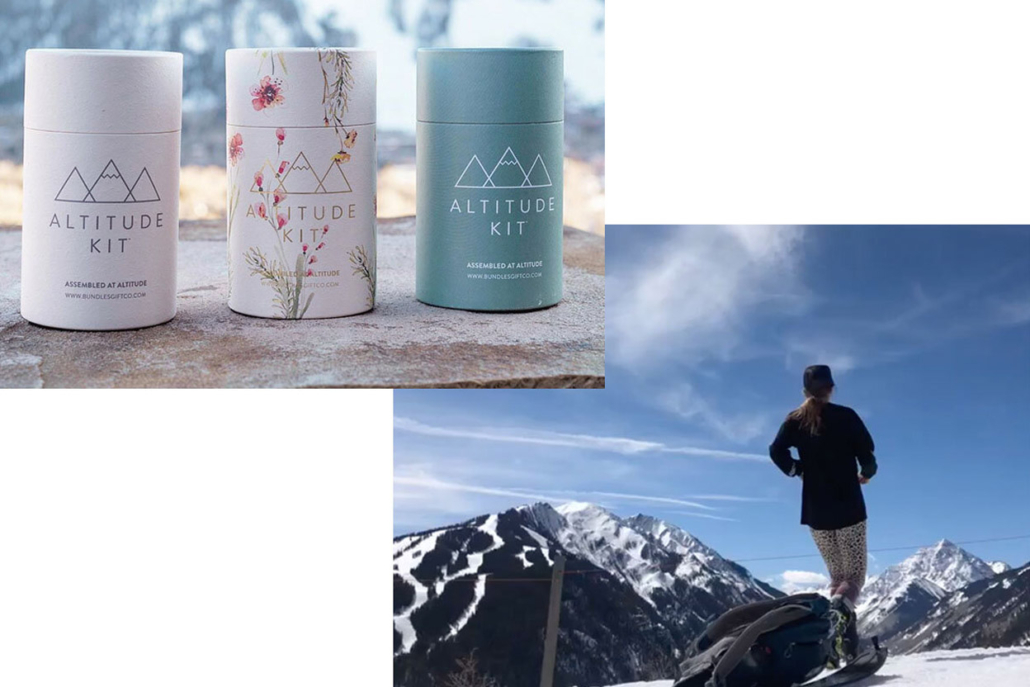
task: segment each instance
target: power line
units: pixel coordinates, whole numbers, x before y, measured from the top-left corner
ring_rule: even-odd
[[[780,560],[802,558],[821,557],[818,553],[808,554],[732,559],[736,562],[747,562]],[[952,542],[957,545],[964,545],[1026,539],[1030,539],[1030,534],[1012,536]],[[926,548],[933,545],[925,545],[921,545],[878,548],[868,550],[869,553],[886,552]]]
[[[479,577],[485,577],[484,583],[548,583],[552,582],[552,577],[525,577],[503,578],[493,577],[487,573],[469,573],[470,577],[457,577],[445,580],[428,580],[414,579],[422,585],[435,585],[440,583],[459,582],[465,582],[474,583],[479,581]],[[793,555],[732,559],[726,559],[736,563],[820,557],[818,553]],[[1030,534],[952,542],[957,545],[965,545],[1030,539]],[[928,547],[934,544],[915,545],[869,549],[869,553],[904,551]],[[588,570],[564,570],[563,575],[611,574],[606,570],[598,569]]]

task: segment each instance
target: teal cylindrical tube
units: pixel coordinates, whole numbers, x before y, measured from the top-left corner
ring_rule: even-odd
[[[563,135],[564,127],[563,51],[547,49],[427,49],[418,52],[416,298],[430,305],[480,311],[509,311],[532,310],[557,304],[562,298]]]

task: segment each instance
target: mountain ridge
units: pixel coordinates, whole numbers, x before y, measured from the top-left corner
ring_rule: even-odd
[[[420,687],[448,674],[458,660],[474,652],[483,669],[508,687],[533,684],[538,676],[523,666],[540,664],[551,569],[556,553],[566,557],[560,628],[558,674],[568,684],[599,684],[651,674],[657,677],[675,668],[675,657],[710,620],[735,605],[780,594],[675,525],[645,515],[622,518],[594,504],[571,503],[556,507],[540,502],[481,516],[453,525],[394,538],[394,580],[395,682],[410,687]]]
[[[938,601],[953,592],[974,582],[995,576],[994,570],[986,562],[945,538],[932,546],[920,548],[912,555],[869,580],[862,594],[858,608],[860,633],[867,636],[876,635],[887,641],[907,629],[914,623],[919,622]]]

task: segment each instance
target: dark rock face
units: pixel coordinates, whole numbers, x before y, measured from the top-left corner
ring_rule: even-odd
[[[608,684],[673,676],[677,655],[710,620],[736,604],[780,594],[752,578],[746,570],[726,560],[679,529],[657,520],[621,519],[597,507],[580,504],[555,509],[543,503],[474,519],[453,527],[396,538],[395,543],[395,684],[415,687],[441,684],[462,659],[474,654],[481,672],[508,687],[535,686],[539,681],[552,563],[557,553],[565,557],[556,685]]]
[[[916,580],[894,598],[894,602],[876,622],[865,627],[864,632],[867,636],[878,636],[881,640],[888,641],[925,619],[941,598],[945,592],[931,583]]]
[[[895,651],[908,653],[927,650],[975,648],[989,648],[1030,645],[1030,563],[1020,568],[975,582],[943,598],[932,608],[924,621],[911,628],[895,641]]]

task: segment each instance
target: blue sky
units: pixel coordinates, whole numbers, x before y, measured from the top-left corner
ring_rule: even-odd
[[[818,557],[746,563],[746,559],[816,553],[805,529],[798,524],[800,482],[783,477],[766,458],[766,449],[784,415],[801,400],[800,373],[808,363],[830,363],[838,381],[837,401],[858,409],[876,440],[881,472],[866,489],[872,549],[1030,533],[1030,228],[782,227],[607,227],[607,389],[603,391],[398,391],[395,397],[395,533],[445,524],[533,500],[588,500],[608,506],[618,514],[651,513],[682,526],[728,557],[742,561],[758,575],[785,587],[823,569]],[[967,545],[982,558],[1020,564],[1030,560],[1030,540]],[[873,573],[911,553],[899,551],[874,554]]]

